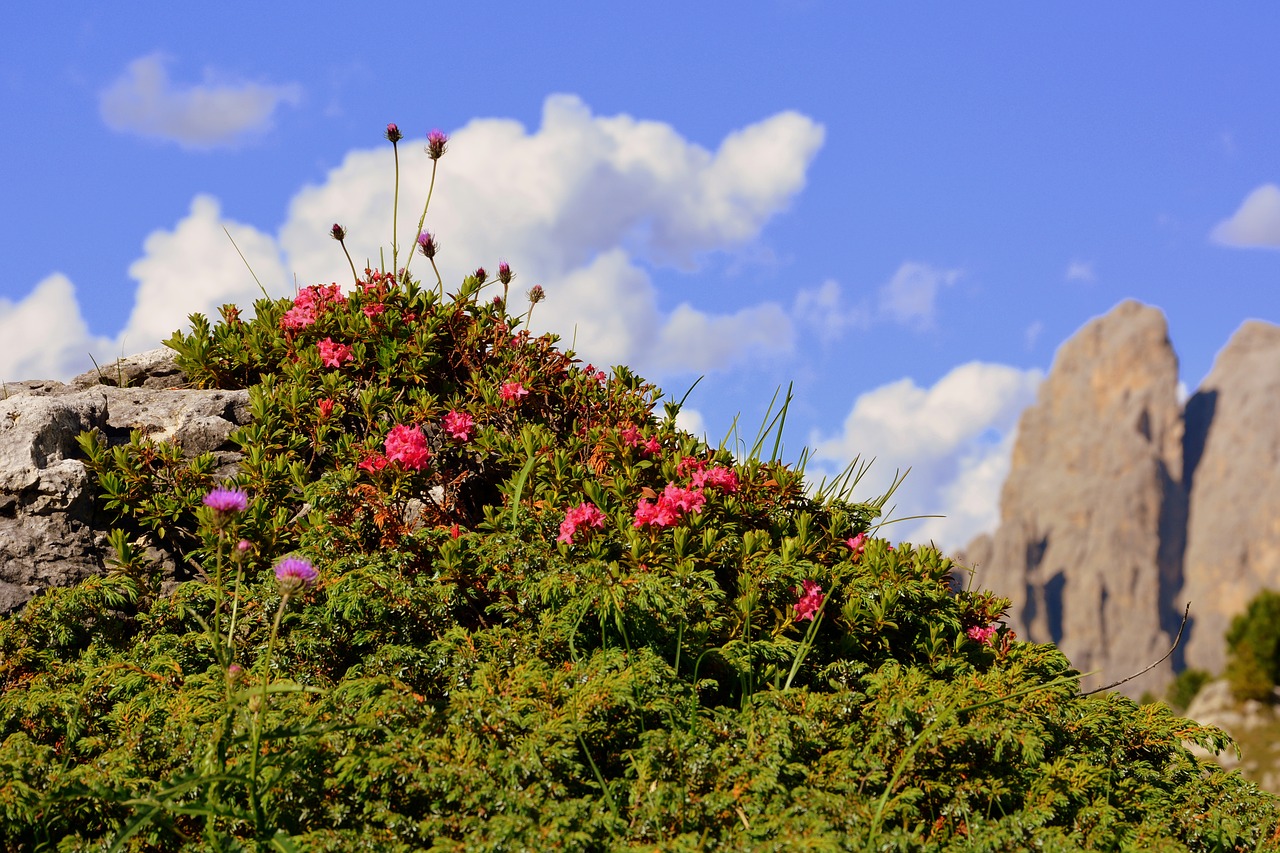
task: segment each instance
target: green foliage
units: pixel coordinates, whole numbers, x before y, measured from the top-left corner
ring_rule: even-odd
[[[1177,675],[1166,691],[1165,699],[1174,710],[1181,712],[1186,710],[1204,685],[1211,681],[1213,677],[1209,671],[1193,668],[1188,668]]]
[[[80,441],[104,511],[115,515],[113,571],[70,589],[52,589],[0,624],[0,848],[16,850],[704,850],[1086,850],[1278,850],[1278,803],[1238,777],[1197,763],[1184,742],[1225,749],[1226,735],[1115,695],[1081,696],[1076,673],[1057,648],[1020,642],[999,622],[1007,602],[983,591],[952,592],[953,563],[932,547],[894,546],[871,535],[882,501],[851,503],[844,485],[810,494],[799,469],[763,456],[767,427],[744,460],[678,430],[673,403],[655,417],[660,392],[621,366],[607,373],[581,363],[507,309],[508,269],[494,282],[477,270],[453,295],[371,269],[350,293],[309,287],[294,300],[258,300],[251,321],[228,305],[216,325],[200,315],[168,342],[189,378],[203,388],[248,388],[253,421],[234,435],[244,458],[229,486],[249,497],[246,510],[220,513],[201,503],[213,484],[212,462],[138,434],[117,448],[90,434]],[[312,591],[279,584],[269,568],[285,554],[305,555],[322,573]],[[178,558],[181,582],[164,584],[154,548]],[[408,451],[391,436],[413,433]]]
[[[1245,612],[1234,617],[1226,636],[1228,647],[1228,660],[1226,675],[1237,699],[1271,700],[1273,689],[1280,680],[1280,593],[1264,589],[1251,600]]]

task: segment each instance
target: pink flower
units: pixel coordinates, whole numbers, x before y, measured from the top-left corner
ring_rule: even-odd
[[[852,550],[851,558],[853,562],[857,562],[865,550],[867,539],[866,533],[862,532],[849,539],[844,543]]]
[[[208,493],[203,500],[204,505],[211,508],[216,512],[222,514],[232,514],[246,511],[248,504],[248,499],[246,494],[240,490],[217,487]]]
[[[470,414],[464,412],[450,411],[443,419],[444,430],[454,439],[465,442],[470,440],[474,426],[474,420]]]
[[[691,479],[691,484],[695,488],[713,487],[724,493],[736,493],[740,487],[736,472],[732,469],[722,466],[715,466],[709,469],[695,471]]]
[[[528,390],[524,388],[520,382],[508,382],[502,385],[500,391],[500,396],[503,401],[509,401],[513,400],[518,401],[529,394]]]
[[[634,515],[633,527],[639,528],[647,525],[661,527],[675,525],[686,513],[699,513],[705,504],[705,496],[702,491],[694,489],[684,489],[669,483],[655,503],[642,498],[638,503]]]
[[[593,527],[601,530],[605,525],[606,517],[595,505],[588,502],[583,502],[578,506],[568,510],[564,520],[560,526],[560,534],[556,541],[570,544],[579,527]]]
[[[641,443],[641,437],[639,429],[633,425],[629,425],[619,432],[619,436],[628,446],[635,447]]]
[[[344,363],[351,360],[353,356],[351,347],[345,344],[336,343],[330,338],[325,338],[317,343],[323,366],[330,367],[339,367]]]
[[[661,451],[661,444],[659,440],[656,436],[651,436],[641,447],[642,454],[646,456],[651,456],[657,454]]]
[[[802,587],[795,587],[794,591],[798,599],[794,605],[795,617],[796,621],[808,621],[815,618],[824,600],[822,587],[816,581],[804,580]]]
[[[372,454],[363,458],[357,465],[358,468],[367,471],[371,473],[382,470],[388,463],[387,458],[381,454]]]
[[[990,646],[994,646],[994,638],[998,631],[997,627],[992,625],[985,627],[972,626],[966,631],[966,635],[972,640],[981,644]]]
[[[421,428],[398,425],[391,429],[385,440],[385,447],[388,460],[397,462],[403,467],[410,470],[420,470],[425,467],[431,455]]]
[[[332,399],[325,398],[319,401],[318,404],[319,415],[321,419],[328,419],[331,415],[335,404]]]
[[[327,309],[330,305],[338,305],[346,303],[346,298],[335,283],[327,286],[313,285],[301,290],[295,298],[293,307],[282,316],[280,323],[281,328],[285,330],[296,330],[312,325]]]
[[[310,562],[301,558],[287,557],[278,562],[274,569],[279,589],[283,595],[289,596],[313,587],[318,579],[318,573]]]
[[[374,303],[363,305],[361,310],[370,320],[382,314],[386,310],[386,306],[381,303]]]

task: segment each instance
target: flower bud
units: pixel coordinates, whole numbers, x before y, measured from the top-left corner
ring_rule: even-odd
[[[346,237],[346,231],[340,224],[334,223],[331,229],[331,235],[333,239],[341,241]]]
[[[508,263],[504,261],[499,264],[498,275],[500,282],[508,286],[513,277],[513,274]]]
[[[447,148],[448,136],[437,129],[430,132],[427,138],[428,144],[426,150],[429,156],[433,160],[437,160],[446,152]]]
[[[542,301],[545,297],[545,292],[541,285],[535,285],[527,292],[527,296],[531,304],[536,304]]]
[[[477,280],[479,284],[483,284],[487,278],[487,271],[482,267],[476,269],[473,275]]]
[[[419,234],[417,241],[420,251],[428,258],[434,258],[438,248],[438,245],[433,234],[425,231]]]
[[[395,123],[389,123],[386,128],[385,137],[394,144],[398,142],[403,137],[398,127]]]

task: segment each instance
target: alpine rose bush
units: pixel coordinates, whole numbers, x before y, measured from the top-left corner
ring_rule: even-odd
[[[1239,776],[1200,764],[1185,744],[1227,749],[1226,735],[1114,694],[1081,694],[1078,673],[1056,647],[1018,641],[1003,620],[1009,602],[981,589],[955,591],[956,564],[936,549],[882,538],[884,496],[856,499],[847,486],[808,483],[800,467],[761,454],[773,427],[763,427],[756,448],[712,446],[676,426],[680,406],[622,364],[601,371],[527,326],[535,303],[557,298],[553,282],[516,295],[505,259],[459,259],[475,272],[446,284],[435,264],[442,244],[426,227],[437,170],[447,172],[449,138],[436,130],[412,147],[398,125],[385,126],[397,201],[401,153],[431,167],[420,217],[403,223],[393,202],[386,267],[358,270],[347,252],[345,228],[328,229],[352,269],[352,285],[320,284],[213,320],[198,314],[167,342],[192,387],[247,390],[251,421],[234,434],[235,466],[142,435],[81,434],[82,461],[98,492],[95,515],[110,524],[106,572],[33,598],[21,613],[0,617],[0,850],[245,851],[680,850],[1203,851],[1280,849],[1280,805]]]

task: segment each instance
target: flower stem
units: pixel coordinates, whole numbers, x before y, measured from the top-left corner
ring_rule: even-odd
[[[426,215],[428,210],[433,192],[436,174],[437,160],[432,160],[432,171],[427,198],[422,213],[420,217],[415,236],[415,242],[417,239],[417,235],[421,234]],[[413,255],[411,251],[406,260],[406,265],[405,269],[407,274]],[[439,278],[438,270],[437,277]]]
[[[265,661],[265,671],[262,676],[262,685],[256,709],[252,710],[250,741],[250,785],[249,790],[250,804],[258,830],[262,832],[264,820],[258,787],[260,750],[263,712],[266,708],[270,675],[271,662],[281,620],[290,597],[287,593],[282,595],[272,626]]]
[[[393,228],[392,239],[393,261],[393,275],[398,275],[398,201],[399,179],[398,145],[393,140],[393,151],[395,162],[395,175],[393,209]]]

